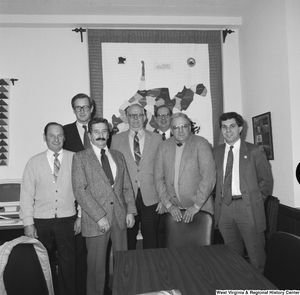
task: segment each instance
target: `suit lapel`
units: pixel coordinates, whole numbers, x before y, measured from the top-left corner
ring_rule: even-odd
[[[193,142],[193,141],[192,134],[185,144],[183,148],[184,148],[180,164],[179,178],[183,172],[186,165],[188,161],[188,159],[191,155],[191,149]]]
[[[101,176],[101,177],[105,182],[111,186],[109,180],[108,180],[104,171],[101,164],[100,163],[93,149],[94,148],[88,148],[86,151],[88,157],[87,158],[89,159],[87,159],[90,165],[91,169],[97,172],[100,172]]]
[[[149,149],[152,148],[151,136],[151,132],[148,132],[146,129],[145,131],[145,139],[143,151],[141,156],[140,165],[141,165],[149,153],[148,152]]]
[[[131,137],[129,135],[129,130],[127,130],[127,131],[123,133],[123,143],[122,152],[124,155],[125,159],[130,159],[131,163],[131,165],[136,165],[135,162],[135,160],[131,151],[129,140],[131,140]]]
[[[239,172],[240,182],[241,183],[244,178],[245,172],[246,171],[249,159],[249,154],[248,149],[244,141],[241,141],[240,150],[239,168]]]

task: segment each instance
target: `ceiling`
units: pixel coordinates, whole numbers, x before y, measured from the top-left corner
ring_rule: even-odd
[[[188,16],[211,17],[242,17],[245,10],[252,0],[0,0],[0,15],[7,14],[40,15],[128,15],[141,16],[145,15],[150,16]]]

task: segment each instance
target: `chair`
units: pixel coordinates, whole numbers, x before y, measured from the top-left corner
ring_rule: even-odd
[[[279,205],[279,201],[277,197],[271,196],[269,195],[266,200],[264,205],[265,207],[265,211],[267,228],[265,232],[266,244],[266,249],[267,249],[269,242],[270,239],[273,233],[277,232],[278,215]]]
[[[293,235],[289,233],[282,232],[278,232],[272,234],[267,251],[267,255],[265,267],[264,272],[264,276],[272,282],[276,286],[280,289],[283,290],[291,289],[300,290],[300,237]]]
[[[165,237],[166,247],[180,247],[194,245],[202,246],[211,244],[213,239],[213,216],[209,213],[204,211],[200,211],[194,215],[193,221],[189,223],[185,223],[183,220],[179,222],[175,221],[171,214],[168,213],[165,220]],[[182,216],[186,210],[181,210]]]
[[[22,236],[11,241],[7,242],[0,247],[0,253],[1,269],[3,272],[3,281],[0,281],[0,290],[4,289],[8,295],[52,295],[54,294],[49,260],[46,249],[44,247],[38,240],[26,237],[27,236]]]

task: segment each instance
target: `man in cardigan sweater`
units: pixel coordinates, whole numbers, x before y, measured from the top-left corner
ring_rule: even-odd
[[[81,219],[76,217],[75,198],[73,192],[71,178],[72,159],[74,153],[62,149],[63,143],[65,139],[63,127],[59,123],[52,122],[47,124],[44,130],[44,139],[49,149],[34,156],[29,160],[25,168],[21,185],[20,208],[20,218],[23,220],[25,236],[39,239],[48,251],[49,257],[52,252],[54,239],[58,253],[58,266],[57,287],[56,284],[56,272],[54,262],[50,257],[50,261],[56,294],[62,295],[66,294],[71,295],[75,294],[75,240],[74,235],[81,231]]]

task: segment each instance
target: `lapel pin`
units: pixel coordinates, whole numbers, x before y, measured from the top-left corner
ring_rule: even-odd
[[[244,157],[246,160],[248,158],[246,154]]]

